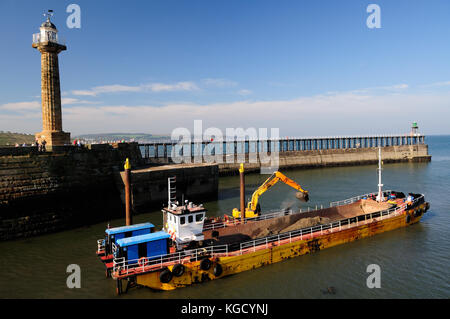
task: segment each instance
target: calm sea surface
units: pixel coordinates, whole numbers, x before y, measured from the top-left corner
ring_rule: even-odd
[[[385,188],[407,192],[424,193],[431,206],[419,224],[377,235],[373,237],[327,249],[311,255],[307,255],[214,281],[168,292],[156,292],[146,288],[134,289],[119,298],[239,298],[243,296],[247,298],[450,298],[450,136],[428,136],[427,141],[432,159],[431,163],[384,164],[383,181]],[[95,256],[96,240],[103,236],[106,223],[34,238],[0,243],[0,298],[115,298],[115,281],[105,278],[103,266]],[[304,188],[310,191],[310,205],[326,205],[330,202],[377,190],[377,174],[375,165],[286,171],[286,175],[300,183]],[[219,201],[204,203],[211,215],[230,214],[232,209],[239,206],[239,177],[221,177],[219,184]],[[300,203],[294,197],[296,191],[285,185],[278,185],[262,196],[260,201],[263,211],[287,207],[298,208]],[[66,269],[69,264],[78,264],[81,268],[81,289],[66,288]],[[381,268],[381,289],[369,289],[366,285],[368,264],[378,264]],[[162,216],[159,210],[133,217],[135,223],[150,221],[160,229]],[[264,181],[267,175],[254,174],[246,176],[247,196]],[[332,295],[323,292],[330,286],[336,287],[336,294]],[[111,221],[111,226],[118,226],[124,223],[123,219]]]

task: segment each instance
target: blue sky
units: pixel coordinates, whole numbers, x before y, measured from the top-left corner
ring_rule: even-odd
[[[52,8],[55,12],[53,20],[69,49],[60,54],[61,89],[63,96],[63,129],[76,134],[102,132],[127,132],[170,133],[176,127],[192,128],[194,119],[203,120],[203,127],[280,128],[280,136],[293,136],[406,133],[412,121],[417,120],[422,132],[429,134],[450,134],[450,32],[450,1],[285,1],[240,0],[170,1],[36,1],[2,0],[0,4],[2,49],[0,53],[0,130],[33,133],[41,131],[40,96],[40,54],[31,47],[32,34],[37,33],[45,11]],[[369,29],[366,25],[367,7],[372,2],[381,7],[381,29]],[[81,29],[68,29],[66,7],[73,2],[81,7]]]

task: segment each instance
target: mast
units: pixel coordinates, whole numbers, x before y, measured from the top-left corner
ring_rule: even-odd
[[[380,202],[384,200],[383,195],[382,188],[383,186],[381,178],[381,173],[382,169],[381,164],[382,166],[381,153],[381,147],[379,147],[379,151],[378,158],[379,156],[378,167],[378,190],[377,201]]]

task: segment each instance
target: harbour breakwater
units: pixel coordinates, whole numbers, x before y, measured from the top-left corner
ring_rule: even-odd
[[[244,162],[247,172],[259,172],[261,168],[272,166],[282,169],[297,168],[328,167],[333,166],[373,164],[378,162],[378,148],[382,147],[382,158],[385,163],[404,162],[426,162],[431,160],[431,155],[428,154],[428,146],[425,142],[425,135],[390,135],[385,136],[334,137],[322,138],[299,138],[272,140],[239,141],[188,143],[156,143],[140,144],[140,149],[145,162],[153,164],[171,164],[175,162],[190,163],[200,163],[213,161],[219,165],[219,175],[231,175],[238,174],[239,164]]]

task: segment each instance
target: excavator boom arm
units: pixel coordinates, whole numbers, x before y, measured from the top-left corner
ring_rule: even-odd
[[[280,181],[291,187],[304,194],[307,199],[308,192],[302,189],[302,188],[299,184],[287,177],[279,171],[276,171],[253,193],[251,201],[248,204],[248,210],[255,211],[258,203],[259,197],[265,192],[273,186]]]

